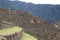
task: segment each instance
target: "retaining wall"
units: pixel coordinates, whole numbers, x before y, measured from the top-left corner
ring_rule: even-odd
[[[22,31],[19,31],[17,32],[5,35],[1,35],[0,40],[20,40],[22,36]]]

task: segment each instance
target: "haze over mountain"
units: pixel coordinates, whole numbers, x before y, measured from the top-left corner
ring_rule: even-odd
[[[59,16],[60,18],[60,5],[56,5],[44,4],[39,4],[27,3],[19,1],[14,1],[4,0],[0,0],[0,8],[2,8],[12,9],[16,10],[14,9],[19,10],[28,11],[29,12],[33,15],[45,20],[45,21],[55,23],[60,20]]]

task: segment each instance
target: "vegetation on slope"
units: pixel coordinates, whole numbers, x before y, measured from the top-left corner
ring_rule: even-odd
[[[0,35],[6,35],[14,33],[19,31],[23,29],[22,28],[16,27],[12,27],[12,28],[0,29]]]
[[[0,29],[0,35],[7,35],[21,30],[23,29],[19,27],[10,27],[12,28]],[[23,32],[22,35],[22,36],[21,40],[38,40],[32,36],[28,34]]]
[[[37,40],[37,38],[35,38],[32,36],[28,34],[23,32],[22,35],[22,39],[20,40]]]

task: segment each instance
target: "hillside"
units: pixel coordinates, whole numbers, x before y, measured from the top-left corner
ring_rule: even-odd
[[[44,21],[43,20],[31,15],[29,12],[23,11],[14,10],[8,9],[0,9],[0,20],[1,20],[14,23],[15,24],[11,24],[17,26],[18,26],[23,28],[25,32],[30,34],[34,36],[39,39],[39,40],[44,39],[48,40],[49,38],[48,34],[49,36],[50,34],[50,38],[53,40],[55,37],[56,39],[55,34],[57,30],[54,24],[50,23],[48,23]],[[52,35],[52,36],[51,37],[51,35]]]
[[[60,20],[59,16],[60,18],[60,5],[56,5],[46,4],[39,4],[27,3],[19,1],[14,1],[4,0],[0,0],[0,8],[12,9],[16,10],[14,9],[19,10],[21,10],[30,12],[31,14],[40,18],[46,21],[46,22],[55,23]]]

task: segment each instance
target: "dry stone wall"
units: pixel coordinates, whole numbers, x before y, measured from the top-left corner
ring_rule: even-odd
[[[0,40],[7,40],[5,37],[1,36],[0,35]]]
[[[20,32],[16,32],[11,34],[5,35],[1,35],[0,40],[21,40],[22,35],[22,31],[18,31]]]
[[[58,33],[57,30],[55,26],[56,25],[50,24],[52,23],[47,23],[42,20],[41,20],[38,18],[29,14],[27,13],[29,12],[19,11],[14,10],[8,11],[10,10],[5,10],[1,9],[0,12],[0,19],[10,22],[12,22],[16,24],[16,25],[21,27],[24,28],[24,31],[36,37],[40,40],[59,40],[58,35],[57,37]],[[30,21],[33,19],[33,22]]]
[[[0,20],[0,29],[3,29],[12,27],[16,26],[13,22],[9,22],[2,20]]]

